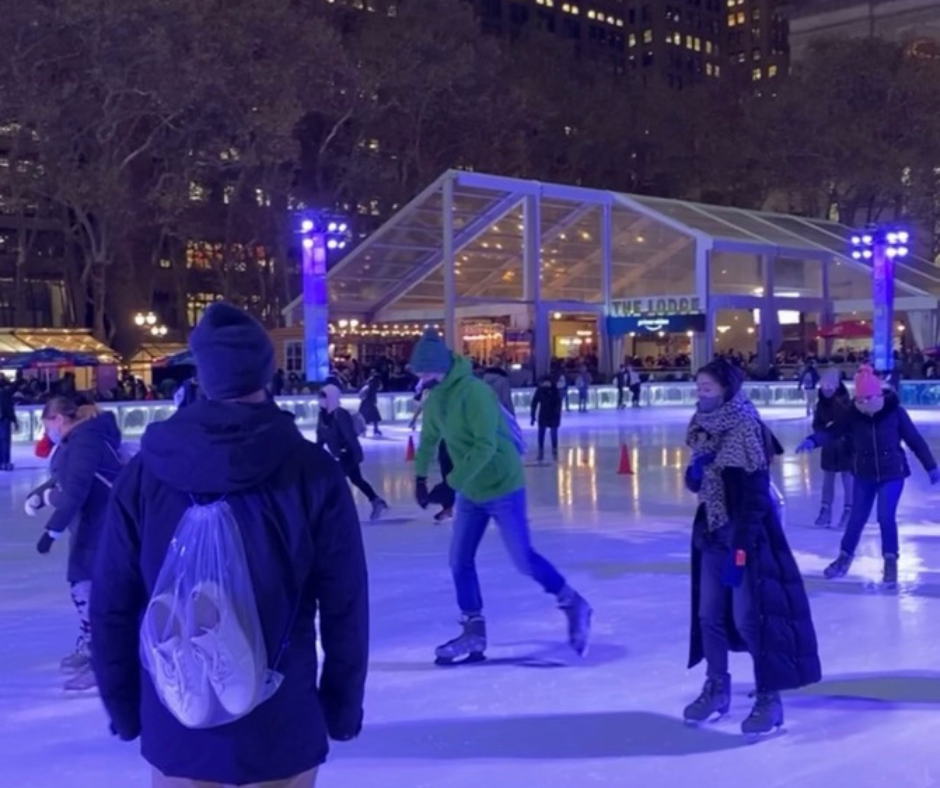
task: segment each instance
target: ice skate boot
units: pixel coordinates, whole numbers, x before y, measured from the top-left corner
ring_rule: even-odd
[[[580,656],[584,656],[587,652],[589,646],[593,611],[587,601],[569,586],[565,586],[558,596],[559,607],[566,615],[568,626],[568,638],[570,646]]]
[[[463,615],[460,622],[463,629],[462,634],[435,649],[436,665],[449,665],[482,662],[485,658],[485,652],[487,645],[485,620],[482,615]]]
[[[831,504],[822,504],[819,514],[815,522],[815,526],[820,527],[830,527],[832,517]]]
[[[840,578],[846,575],[850,568],[853,561],[853,557],[841,550],[838,558],[825,568],[824,575],[827,579],[833,579]]]
[[[784,722],[784,716],[782,704],[779,693],[775,692],[758,692],[751,713],[742,723],[741,728],[743,734],[756,737],[762,734],[768,734],[781,727]]]
[[[897,586],[898,580],[898,559],[896,555],[884,555],[883,580],[884,585],[889,588],[893,588]]]
[[[65,682],[63,689],[67,692],[86,692],[97,688],[97,683],[94,673],[90,664],[83,669],[77,672]]]
[[[453,507],[447,507],[442,509],[435,514],[433,518],[435,523],[439,524],[445,522],[453,517]]]
[[[716,714],[720,717],[724,715],[729,711],[731,699],[731,678],[729,674],[706,678],[702,691],[698,697],[685,708],[683,715],[685,722],[691,724],[704,723]]]
[[[79,638],[76,644],[75,651],[62,659],[60,663],[61,672],[67,674],[73,674],[83,670],[90,665],[90,652],[84,638]]]
[[[837,526],[838,529],[844,531],[846,528],[851,517],[852,510],[850,505],[844,508],[842,516]]]
[[[378,498],[372,502],[372,510],[370,514],[370,520],[375,521],[381,518],[382,514],[389,509],[388,505],[382,498]]]

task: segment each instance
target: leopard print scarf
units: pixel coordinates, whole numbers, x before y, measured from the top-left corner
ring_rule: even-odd
[[[729,523],[722,472],[726,467],[742,468],[749,473],[767,469],[769,464],[763,426],[755,405],[740,393],[711,413],[697,412],[693,417],[688,428],[686,442],[693,452],[693,458],[704,454],[715,454],[715,461],[705,467],[703,480],[698,500],[705,505],[708,529],[714,531]]]

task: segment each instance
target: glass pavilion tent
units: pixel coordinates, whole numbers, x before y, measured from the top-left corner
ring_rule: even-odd
[[[442,322],[446,337],[456,337],[459,318],[510,313],[533,331],[536,369],[544,369],[548,362],[548,321],[555,310],[596,315],[600,318],[617,314],[621,304],[693,297],[705,317],[705,328],[696,339],[697,355],[711,357],[720,310],[760,310],[760,346],[771,343],[779,332],[776,316],[782,311],[817,314],[819,324],[831,324],[837,315],[871,310],[871,268],[847,255],[852,229],[830,221],[449,170],[328,272],[330,316],[372,322]],[[921,315],[922,347],[936,342],[940,271],[927,261],[912,257],[896,262],[896,309]],[[300,298],[285,309],[288,324],[299,322]],[[608,343],[608,354],[617,357],[619,350]]]

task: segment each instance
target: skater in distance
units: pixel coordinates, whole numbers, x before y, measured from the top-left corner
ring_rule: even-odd
[[[819,682],[821,675],[815,630],[802,578],[786,539],[772,498],[769,465],[780,446],[760,420],[757,410],[741,391],[743,373],[721,358],[700,369],[696,377],[698,405],[688,429],[687,442],[692,451],[692,461],[686,472],[686,486],[698,496],[692,539],[692,620],[689,668],[706,661],[706,679],[700,696],[684,710],[685,721],[696,724],[729,712],[732,697],[728,661],[729,651],[747,651],[753,660],[756,702],[741,727],[746,736],[768,733],[781,726],[784,720],[780,691]]]
[[[555,596],[567,619],[569,644],[581,655],[588,647],[592,610],[586,601],[570,587],[556,568],[532,548],[527,513],[525,481],[519,449],[513,437],[518,427],[487,384],[473,376],[470,361],[452,352],[433,329],[428,329],[415,346],[409,366],[425,385],[434,384],[424,403],[421,437],[416,456],[416,500],[423,509],[431,502],[426,478],[440,441],[445,440],[454,468],[445,480],[456,492],[450,562],[461,618],[462,634],[435,650],[438,664],[449,664],[459,659],[482,660],[487,645],[482,596],[476,569],[475,556],[491,518],[495,521],[511,558],[519,571],[533,578],[548,593]]]

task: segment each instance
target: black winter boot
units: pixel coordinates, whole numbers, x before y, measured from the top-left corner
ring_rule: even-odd
[[[729,674],[716,677],[708,677],[699,696],[689,705],[685,709],[683,714],[684,720],[688,723],[701,723],[706,721],[716,714],[723,716],[729,711],[731,699],[731,678]]]
[[[826,503],[821,505],[819,514],[815,522],[816,527],[828,527],[831,523],[832,516],[831,505]]]

